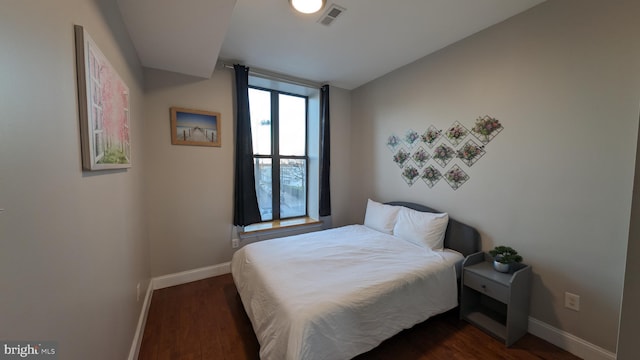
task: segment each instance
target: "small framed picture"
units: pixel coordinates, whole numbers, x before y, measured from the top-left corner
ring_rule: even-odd
[[[175,145],[185,145],[204,146],[221,147],[221,120],[220,113],[200,110],[187,109],[178,107],[170,107],[171,119],[171,142]]]

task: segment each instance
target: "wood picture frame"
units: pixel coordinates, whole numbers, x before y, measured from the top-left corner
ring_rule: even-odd
[[[170,107],[171,121],[171,143],[174,145],[189,145],[200,146],[221,147],[221,115],[217,112],[189,109],[178,107]]]
[[[86,171],[128,168],[132,166],[131,157],[130,110],[129,89],[89,35],[81,25],[74,25],[75,38],[78,99],[81,140],[82,166]]]

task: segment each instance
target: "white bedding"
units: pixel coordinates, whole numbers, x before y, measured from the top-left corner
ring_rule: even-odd
[[[232,262],[232,276],[259,341],[261,359],[348,359],[374,348],[384,340],[436,314],[444,312],[457,306],[457,290],[454,264],[464,258],[459,253],[448,251],[433,251],[390,235],[384,234],[361,225],[352,225],[339,228],[250,244],[235,253]]]

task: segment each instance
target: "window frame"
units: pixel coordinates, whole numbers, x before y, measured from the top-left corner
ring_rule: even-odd
[[[299,218],[304,217],[308,217],[309,211],[309,167],[310,163],[309,152],[309,96],[278,90],[253,85],[249,85],[249,89],[265,91],[270,93],[271,126],[271,155],[253,154],[252,157],[255,163],[256,159],[271,159],[272,202],[272,219],[262,221],[265,222]],[[280,155],[280,141],[279,98],[279,94],[301,98],[305,99],[305,138],[304,155]],[[281,217],[280,204],[280,192],[281,188],[280,167],[280,161],[283,159],[305,160],[305,209],[304,214],[287,217]],[[277,193],[277,197],[272,195]]]

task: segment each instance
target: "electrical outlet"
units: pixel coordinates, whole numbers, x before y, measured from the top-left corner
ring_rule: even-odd
[[[136,287],[136,291],[137,295],[136,298],[137,298],[137,302],[141,301],[140,300],[140,283],[138,283]]]
[[[576,311],[580,311],[580,296],[578,295],[567,292],[565,292],[565,307]]]
[[[238,238],[234,238],[233,240],[232,238],[232,248],[238,248],[239,246],[239,240]]]

